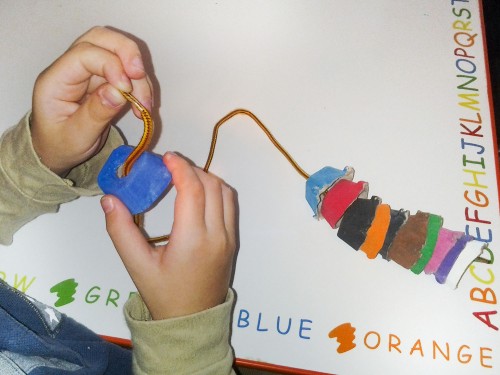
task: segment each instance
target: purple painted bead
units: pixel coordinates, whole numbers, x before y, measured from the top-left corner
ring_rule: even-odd
[[[437,282],[441,284],[445,283],[448,275],[457,259],[466,246],[468,242],[474,239],[472,236],[466,235],[464,232],[463,234],[449,251],[441,263],[438,269],[434,274]]]

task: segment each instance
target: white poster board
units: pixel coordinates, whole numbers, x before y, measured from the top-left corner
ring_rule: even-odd
[[[30,106],[34,78],[86,30],[95,25],[108,25],[132,34],[146,43],[154,67],[157,113],[161,132],[154,149],[158,154],[171,149],[182,153],[200,165],[204,164],[214,123],[229,111],[242,107],[255,113],[306,171],[312,173],[325,166],[356,168],[355,179],[370,182],[370,194],[379,196],[393,208],[441,214],[448,229],[466,231],[491,239],[490,249],[495,253],[499,232],[498,184],[480,9],[478,1],[223,1],[0,1],[0,66],[2,130],[16,123]],[[417,276],[392,262],[370,260],[341,241],[326,222],[315,220],[304,198],[304,181],[250,120],[239,116],[222,128],[211,171],[221,176],[238,191],[240,215],[240,245],[233,284],[238,296],[234,313],[232,343],[239,358],[328,373],[365,374],[369,372],[417,374],[497,374],[500,362],[498,263],[473,265],[455,292],[424,274]],[[59,308],[102,335],[129,337],[120,310],[134,288],[105,231],[98,197],[81,199],[62,206],[58,214],[42,216],[17,232],[13,246],[0,248],[0,278],[51,305],[58,299],[49,289],[61,281],[73,279],[78,283],[74,302]],[[146,217],[150,234],[163,234],[170,229],[173,195],[168,197]],[[346,322],[355,327],[355,348],[339,354],[337,341],[328,337],[329,331]],[[132,145],[138,142],[142,125],[129,114],[117,124]],[[478,189],[490,200],[484,207],[473,206],[463,194]],[[474,210],[486,223],[472,222]]]

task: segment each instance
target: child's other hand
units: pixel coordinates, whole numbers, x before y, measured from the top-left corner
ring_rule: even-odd
[[[171,173],[177,193],[175,201],[174,221],[170,239],[167,245],[154,247],[149,244],[135,224],[129,211],[116,197],[106,196],[102,198],[102,205],[106,215],[107,230],[117,250],[140,293],[152,316],[156,320],[188,315],[214,307],[224,302],[230,282],[234,254],[236,246],[236,206],[234,191],[218,178],[192,166],[182,157],[172,154],[165,154],[164,161]]]
[[[148,78],[145,72],[141,54],[136,43],[124,35],[103,27],[95,27],[77,39],[65,53],[39,75],[34,88],[31,127],[34,148],[43,163],[54,172],[61,176],[66,175],[70,169],[94,156],[104,145],[109,129],[109,122],[121,109],[126,102],[118,90],[132,92],[150,110],[153,93]]]

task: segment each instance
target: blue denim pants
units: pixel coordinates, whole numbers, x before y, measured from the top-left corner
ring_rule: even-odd
[[[107,342],[82,325],[51,307],[43,304],[29,297],[0,280],[0,375],[18,375],[22,374],[37,375],[58,375],[62,374],[87,375],[107,374],[112,375],[124,375],[131,374],[131,351]]]

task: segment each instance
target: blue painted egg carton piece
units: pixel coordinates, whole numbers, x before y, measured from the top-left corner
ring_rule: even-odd
[[[120,168],[135,147],[124,145],[115,149],[110,155],[98,176],[97,182],[102,191],[106,194],[110,194],[119,198],[127,207],[133,215],[143,213],[153,206],[160,198],[168,187],[172,178],[170,173],[164,164],[161,156],[148,152],[144,152],[133,165],[131,170],[127,176],[120,176]]]

